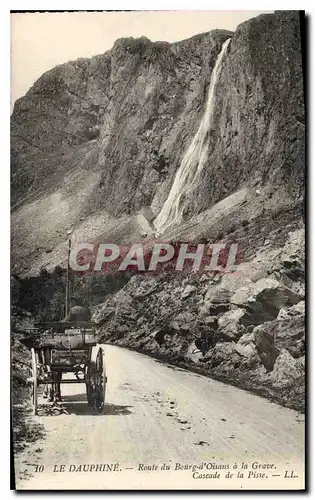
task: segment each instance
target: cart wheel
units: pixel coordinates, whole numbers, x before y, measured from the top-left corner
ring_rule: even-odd
[[[87,365],[86,368],[85,373],[86,393],[87,397],[88,405],[92,407],[93,405],[93,399],[92,394],[93,396],[92,383],[92,369],[90,365]]]
[[[33,388],[32,392],[33,412],[34,415],[37,415],[38,400],[37,387],[37,369],[36,354],[34,348],[31,349],[32,367],[32,388]]]
[[[105,366],[105,355],[103,349],[99,346],[94,346],[91,353],[91,359],[88,365],[87,365],[85,378],[86,382],[86,386],[87,400],[89,405],[95,412],[99,413],[103,411],[105,400],[106,382],[107,382]]]
[[[100,347],[98,351],[96,360],[95,369],[95,385],[94,406],[95,410],[99,413],[103,411],[105,402],[106,386],[107,379],[106,376],[105,355],[104,350]]]

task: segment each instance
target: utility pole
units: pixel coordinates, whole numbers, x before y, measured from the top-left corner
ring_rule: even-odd
[[[69,239],[68,242],[68,254],[67,261],[66,280],[66,290],[65,309],[65,316],[67,316],[69,307],[69,299],[70,291],[69,272],[70,261],[71,243],[71,239]]]

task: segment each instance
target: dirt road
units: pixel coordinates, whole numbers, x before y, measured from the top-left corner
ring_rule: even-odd
[[[52,414],[47,410],[44,415],[32,418],[44,427],[45,437],[16,457],[17,489],[121,489],[180,488],[184,489],[259,488],[303,488],[303,451],[304,419],[302,415],[236,388],[181,369],[169,366],[143,355],[113,346],[105,346],[106,352],[108,380],[106,398],[107,402],[104,415],[93,415],[85,400],[85,385],[63,385],[64,411]],[[91,472],[91,465],[99,467]]]

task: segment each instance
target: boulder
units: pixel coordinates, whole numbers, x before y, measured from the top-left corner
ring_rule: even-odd
[[[270,321],[276,318],[281,307],[293,305],[300,301],[300,296],[287,288],[277,280],[269,278],[265,278],[249,285],[241,288],[231,297],[231,303],[236,306],[244,308],[247,313],[243,316],[242,320],[245,325],[258,325],[267,321]]]
[[[239,355],[247,358],[252,357],[257,357],[257,352],[255,348],[254,344],[241,344],[237,343],[235,346],[235,350]]]
[[[244,369],[249,368],[254,368],[254,366],[258,367],[260,366],[265,372],[265,366],[261,364],[261,358],[256,348],[255,339],[255,335],[253,331],[244,334],[239,340],[236,344],[235,348],[238,353],[243,357],[245,361],[244,365]]]
[[[304,315],[305,315],[305,301],[301,301],[296,304],[288,308],[281,308],[278,314],[277,319],[280,320],[288,319],[293,316]]]
[[[265,323],[256,327],[253,332],[257,349],[262,355],[264,359],[267,355],[268,360],[268,368],[273,367],[272,362],[274,358],[281,350],[285,349],[295,358],[301,357],[305,352],[305,319],[303,314],[282,320],[277,319],[273,321]]]
[[[255,335],[254,331],[250,331],[252,332],[248,332],[243,335],[242,336],[238,341],[238,345],[242,345],[240,344],[246,345],[253,344],[251,345],[255,346]]]
[[[219,365],[223,362],[231,362],[233,354],[239,357],[235,352],[235,342],[228,342],[226,343],[218,343],[212,348],[207,352],[204,359],[209,367],[215,367]]]
[[[212,286],[206,293],[204,300],[204,304],[203,311],[207,311],[211,315],[216,315],[226,311],[230,308],[230,304],[231,292],[220,285]]]
[[[218,343],[206,353],[204,360],[209,368],[216,369],[216,373],[221,375],[226,374],[229,378],[233,379],[236,373],[235,370],[238,370],[238,373],[242,373],[243,371],[255,369],[259,366],[260,362],[259,356],[254,346],[241,344],[239,345],[232,341],[233,342]]]
[[[295,381],[304,375],[303,365],[298,361],[294,359],[286,349],[283,349],[280,353],[274,365],[273,371],[270,374],[270,379],[276,387],[282,388],[292,384]]]
[[[305,315],[300,315],[298,316],[290,317],[284,320],[278,320],[274,321],[272,326],[274,334],[274,342],[275,348],[279,350],[286,349],[294,358],[298,358],[305,353]]]
[[[282,282],[285,287],[289,289],[300,297],[300,300],[305,298],[305,278],[300,278],[296,280],[292,279],[292,274],[287,272],[287,271],[284,267],[280,267],[280,268],[271,273],[270,278],[272,278]]]
[[[263,364],[267,371],[272,371],[275,362],[278,356],[279,352],[275,347],[274,342],[274,338],[272,325],[269,322],[262,325],[256,326],[253,332],[255,339],[256,349],[258,353]]]
[[[233,309],[235,310],[228,311],[221,315],[218,321],[218,329],[221,335],[222,335],[228,339],[233,340],[240,338],[243,334],[245,330],[245,326],[242,324],[241,320],[245,313],[244,309]]]

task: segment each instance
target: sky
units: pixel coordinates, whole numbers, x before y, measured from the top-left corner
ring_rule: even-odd
[[[237,25],[250,18],[259,15],[263,11],[139,11],[137,12],[123,12],[27,13],[21,13],[11,14],[11,106],[20,97],[24,95],[38,78],[46,71],[59,64],[82,57],[91,57],[109,50],[113,45],[116,39],[130,36],[134,37],[145,36],[153,41],[162,40],[171,42],[188,38],[196,34],[209,31],[216,28],[234,31]]]

